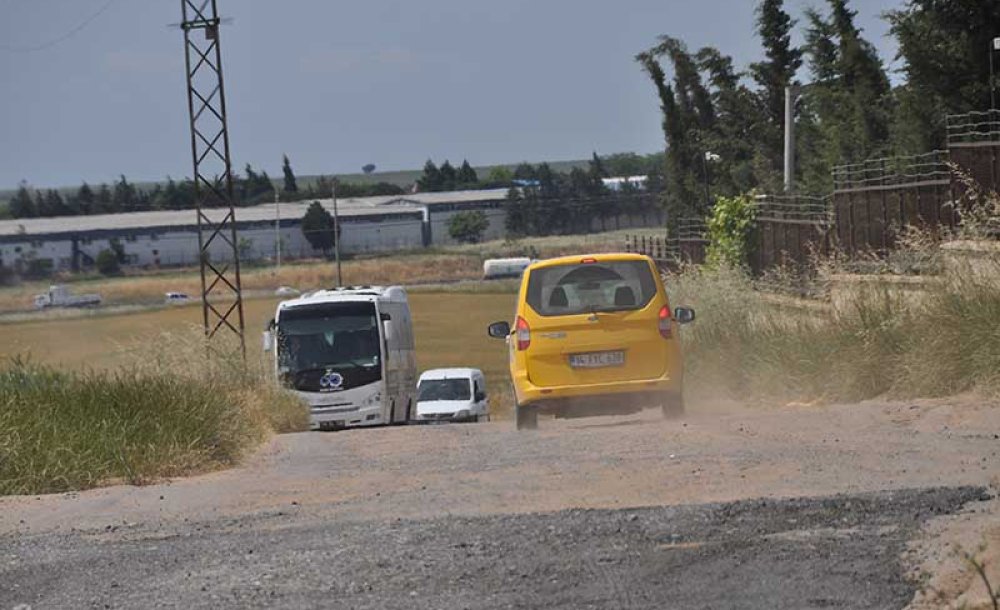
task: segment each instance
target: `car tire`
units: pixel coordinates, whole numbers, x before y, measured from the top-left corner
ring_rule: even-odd
[[[676,420],[682,418],[685,413],[685,405],[682,393],[670,394],[664,396],[663,402],[661,406],[664,418],[668,420]]]
[[[515,405],[515,412],[516,426],[517,430],[532,430],[537,429],[537,411],[532,407]]]

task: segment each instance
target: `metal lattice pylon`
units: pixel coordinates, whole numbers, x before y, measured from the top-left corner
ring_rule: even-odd
[[[245,359],[244,319],[230,154],[219,31],[220,21],[215,0],[181,0],[185,46],[186,72],[198,231],[204,331],[211,351],[216,335],[232,333],[238,338],[240,355]]]

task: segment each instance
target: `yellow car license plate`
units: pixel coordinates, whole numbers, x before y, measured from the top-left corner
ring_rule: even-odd
[[[625,359],[625,355],[624,351],[613,351],[573,354],[569,355],[569,363],[572,368],[598,368],[618,366],[624,365]]]

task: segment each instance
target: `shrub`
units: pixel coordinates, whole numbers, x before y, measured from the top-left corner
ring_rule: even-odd
[[[111,249],[102,249],[99,253],[96,259],[96,266],[98,271],[103,275],[115,275],[119,274],[121,270],[118,257]]]
[[[707,221],[707,230],[709,242],[706,253],[706,260],[709,266],[716,267],[724,266],[734,268],[743,268],[748,264],[749,245],[753,230],[756,213],[752,196],[745,194],[733,197],[718,197]]]
[[[464,211],[454,214],[449,220],[448,225],[449,235],[454,239],[462,243],[477,243],[481,241],[484,233],[489,226],[489,221],[485,213],[481,211]]]

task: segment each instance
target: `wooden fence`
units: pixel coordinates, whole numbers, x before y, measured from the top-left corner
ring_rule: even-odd
[[[808,265],[813,256],[827,254],[837,249],[852,255],[885,253],[895,248],[903,227],[918,227],[931,230],[955,228],[960,220],[955,202],[965,193],[962,177],[955,170],[967,174],[987,190],[1000,191],[1000,110],[947,116],[948,149],[915,156],[872,159],[861,163],[837,166],[833,169],[834,191],[829,197],[817,198],[791,195],[758,197],[756,225],[749,264],[756,275],[775,267]],[[704,262],[707,243],[703,222],[697,219],[678,219],[674,239],[655,246],[638,241],[629,242],[629,248],[658,258],[663,251],[672,260],[697,263]]]

